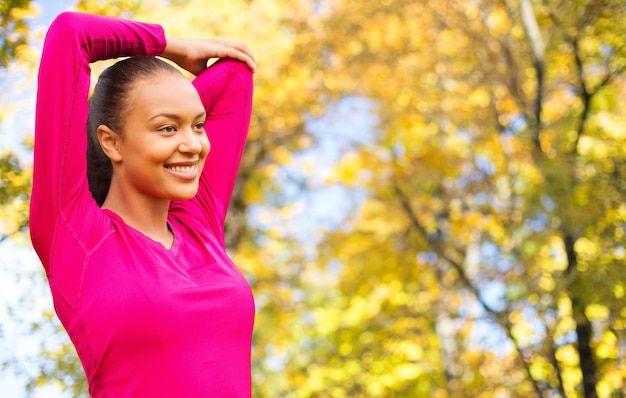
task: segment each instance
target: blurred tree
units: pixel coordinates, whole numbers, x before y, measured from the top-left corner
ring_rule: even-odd
[[[30,182],[32,172],[32,168],[24,166],[16,154],[7,150],[0,157],[0,220],[2,229],[0,233],[0,243],[4,240],[26,231],[28,224],[28,202],[30,195]]]
[[[30,168],[21,161],[16,153],[4,148],[0,154],[0,242],[16,234],[26,230],[28,223],[27,209],[30,190]],[[36,13],[36,9],[32,6],[30,0],[11,0],[0,3],[0,66],[4,73],[8,73],[6,68],[12,63],[23,61],[29,53],[27,44],[29,31],[27,21],[28,17],[33,17]],[[0,123],[10,111],[9,106],[3,106],[0,112]],[[8,99],[0,97],[0,101],[4,103]]]
[[[31,6],[31,0],[5,0],[0,5],[0,67],[6,67],[13,59],[17,58],[21,47],[26,46],[28,41],[28,25],[25,19],[33,15],[34,10]]]
[[[359,213],[340,230],[330,234],[320,249],[326,259],[321,263],[338,262],[341,268],[338,285],[341,311],[333,304],[323,310],[339,319],[332,330],[320,325],[317,333],[323,341],[335,340],[314,353],[317,377],[310,379],[308,396],[371,396],[492,396],[495,390],[515,396],[624,396],[624,282],[624,202],[624,73],[626,54],[623,43],[625,10],[621,1],[518,1],[417,3],[397,0],[376,5],[338,1],[327,5],[332,15],[325,23],[327,35],[319,39],[329,60],[329,77],[339,93],[363,96],[374,102],[379,120],[380,138],[345,156],[332,181],[368,187],[370,195]]]

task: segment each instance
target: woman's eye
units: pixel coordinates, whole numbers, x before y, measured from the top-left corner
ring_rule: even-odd
[[[159,131],[168,133],[172,133],[176,131],[176,129],[175,127],[170,125],[171,126],[166,126],[159,129]]]
[[[194,125],[194,129],[199,130],[203,130],[204,128],[205,122],[200,122]]]

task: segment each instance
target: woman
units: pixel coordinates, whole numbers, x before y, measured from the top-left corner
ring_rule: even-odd
[[[76,348],[94,397],[245,397],[251,396],[250,358],[254,305],[249,285],[227,256],[224,247],[224,220],[245,142],[251,112],[253,57],[243,44],[213,40],[183,40],[165,36],[160,26],[80,13],[63,13],[54,20],[47,34],[40,66],[35,129],[35,159],[30,223],[32,241],[47,274],[57,313]],[[132,56],[109,67],[101,76],[89,102],[90,62],[122,56]],[[197,76],[192,82],[156,55],[166,57]],[[224,58],[206,69],[208,58]]]

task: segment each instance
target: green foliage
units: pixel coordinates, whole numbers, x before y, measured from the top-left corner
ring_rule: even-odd
[[[31,169],[14,153],[6,151],[0,154],[0,242],[8,238],[26,230],[28,223],[28,202],[30,194],[30,185]],[[0,3],[0,67],[5,68],[12,62],[23,60],[28,55],[28,28],[27,19],[36,13],[29,0],[11,0]],[[4,119],[7,111],[6,107],[0,111],[0,122]]]
[[[0,156],[0,214],[1,226],[0,241],[1,241],[11,236],[15,237],[17,233],[25,231],[28,225],[28,203],[30,196],[30,184],[32,172],[32,168],[22,166],[16,154],[10,152],[6,152]]]
[[[31,7],[31,0],[5,0],[0,5],[0,67],[6,67],[11,60],[18,57],[20,50],[24,48],[27,44],[27,35],[29,30],[26,18],[33,15],[34,11]]]
[[[31,391],[35,390],[40,387],[53,383],[58,386],[62,391],[70,393],[73,398],[86,398],[90,397],[87,383],[82,366],[79,361],[74,346],[68,341],[58,349],[52,352],[50,351],[42,350],[40,360],[43,360],[41,366],[40,371],[37,377],[29,382],[26,388]],[[64,329],[60,329],[58,333],[65,333]]]

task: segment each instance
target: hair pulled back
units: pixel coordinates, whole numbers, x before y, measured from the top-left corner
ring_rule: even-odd
[[[105,125],[118,134],[122,134],[126,111],[129,105],[128,100],[130,92],[139,79],[150,77],[160,72],[180,73],[176,68],[160,59],[149,56],[127,58],[118,62],[104,70],[99,77],[89,102],[89,114],[87,124],[87,174],[90,191],[98,206],[102,205],[109,191],[113,170],[112,162],[103,151],[97,137],[97,130],[100,125]]]

